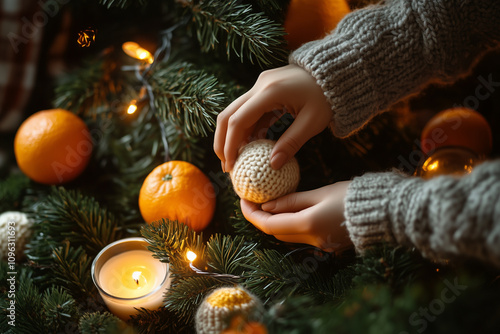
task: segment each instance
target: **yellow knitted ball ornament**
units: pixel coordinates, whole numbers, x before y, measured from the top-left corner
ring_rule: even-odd
[[[242,148],[233,169],[230,173],[231,180],[235,191],[239,197],[255,203],[263,203],[277,198],[283,196],[296,190],[300,179],[300,172],[298,164],[295,158],[291,159],[282,167],[278,170],[272,169],[270,163],[270,155],[275,143],[273,140],[261,139],[249,143]]]
[[[261,302],[252,294],[241,286],[220,287],[209,294],[200,305],[196,314],[195,323],[197,334],[213,334],[220,333],[230,326],[230,321],[236,314],[249,318],[261,311],[263,307]]]

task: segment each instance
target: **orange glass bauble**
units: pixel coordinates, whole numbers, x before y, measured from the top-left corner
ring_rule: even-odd
[[[346,0],[317,0],[313,1],[305,0],[291,0],[287,12],[284,24],[284,28],[287,34],[285,38],[288,44],[288,48],[292,50],[296,49],[306,42],[323,38],[336,27],[337,24],[350,10]]]
[[[450,146],[461,147],[467,148],[480,156],[487,156],[492,151],[492,131],[487,121],[481,114],[474,110],[462,107],[443,110],[437,114],[428,121],[423,130],[421,136],[421,149],[425,154],[429,154],[438,148]]]

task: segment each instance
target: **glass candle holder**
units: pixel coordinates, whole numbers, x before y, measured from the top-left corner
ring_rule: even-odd
[[[170,286],[171,281],[169,271],[169,265],[153,257],[153,253],[147,249],[148,244],[145,239],[136,237],[119,240],[110,244],[101,250],[92,262],[91,273],[93,281],[110,312],[123,320],[129,320],[130,316],[139,313],[138,308],[157,309],[163,305],[163,295]]]

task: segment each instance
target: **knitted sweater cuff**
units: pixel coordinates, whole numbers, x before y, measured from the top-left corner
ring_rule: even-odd
[[[352,241],[357,251],[361,253],[372,245],[384,242],[395,244],[398,242],[392,232],[392,227],[390,222],[389,207],[390,195],[391,191],[403,177],[393,173],[369,173],[360,177],[354,178],[349,186],[345,200],[345,211],[344,213],[346,220],[345,224],[349,232]]]

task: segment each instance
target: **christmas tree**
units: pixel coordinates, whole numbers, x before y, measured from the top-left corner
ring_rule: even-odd
[[[93,150],[82,174],[58,186],[34,181],[15,168],[3,168],[0,190],[0,212],[22,212],[25,229],[20,232],[21,218],[6,219],[4,257],[1,263],[1,333],[193,333],[198,323],[197,313],[207,296],[223,287],[240,288],[261,307],[219,318],[228,333],[364,333],[497,332],[500,327],[498,271],[478,263],[435,263],[421,257],[417,251],[382,244],[360,257],[352,250],[332,254],[307,245],[285,243],[258,230],[243,217],[229,178],[222,170],[212,148],[217,115],[232,101],[251,87],[261,71],[286,64],[289,52],[285,27],[290,0],[218,1],[81,0],[69,3],[49,0],[41,10],[53,14],[45,32],[57,35],[68,15],[72,17],[65,56],[69,67],[50,87],[43,86],[27,108],[27,116],[43,109],[67,109],[84,121]],[[411,175],[417,167],[410,154],[418,150],[420,130],[419,115],[434,113],[461,102],[476,87],[473,80],[464,79],[452,87],[432,87],[377,117],[369,126],[348,139],[337,139],[327,130],[310,140],[297,154],[302,177],[297,190],[307,190],[353,177],[368,171],[383,171],[397,166]],[[110,310],[92,279],[92,262],[103,248],[114,242],[129,237],[144,237],[156,258],[169,265],[171,281],[158,309],[141,308],[128,320],[121,319]],[[146,178],[158,165],[179,160],[195,166],[210,180],[215,196],[215,210],[207,227],[191,226],[184,220],[163,218],[146,223],[138,200]],[[269,130],[268,137],[275,140],[293,122],[286,114]],[[491,72],[496,54],[492,54],[468,78]],[[496,93],[482,109],[490,121],[496,117],[492,112],[500,101]],[[15,132],[4,135],[11,165],[15,164],[13,148]],[[17,221],[15,238],[8,239],[9,221]],[[350,1],[350,10],[368,5],[369,1]],[[197,255],[195,259],[186,257],[189,250]],[[49,55],[39,61],[43,65],[50,61]],[[19,242],[26,237],[26,247]]]

